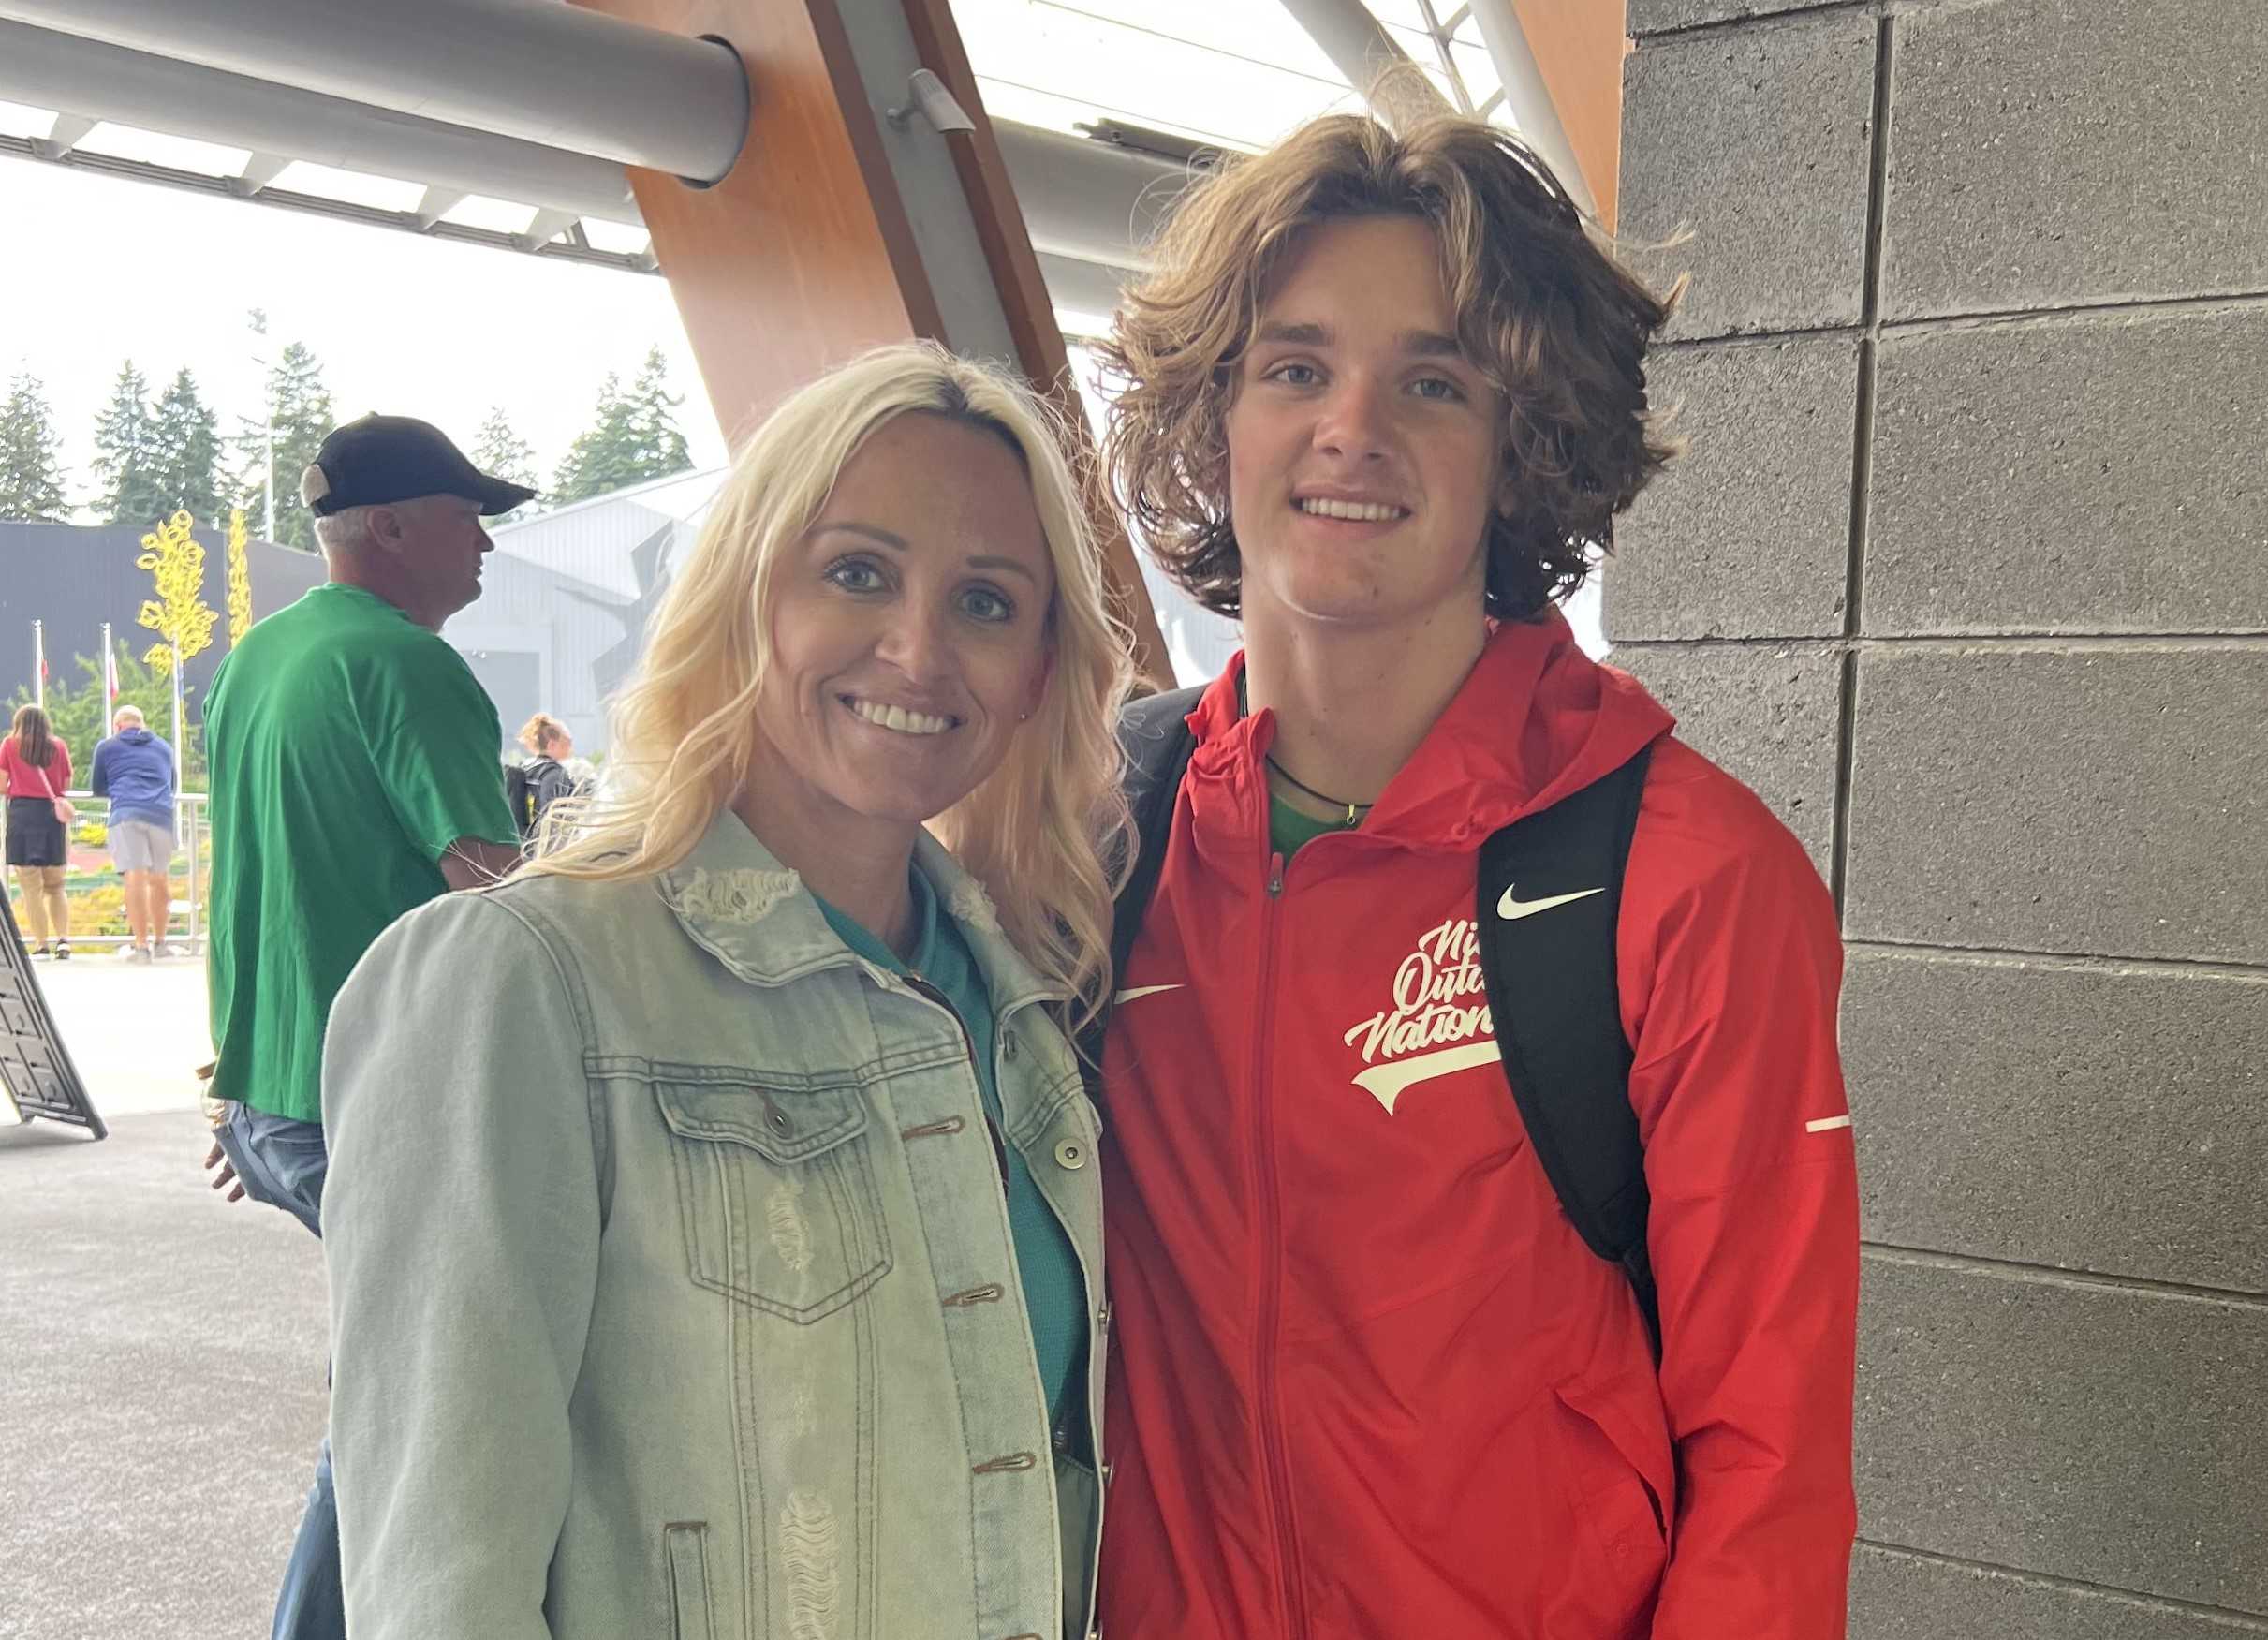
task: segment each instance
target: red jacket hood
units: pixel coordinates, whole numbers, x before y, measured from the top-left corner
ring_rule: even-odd
[[[1528,812],[1547,806],[1598,779],[1672,730],[1675,720],[1633,677],[1584,656],[1563,615],[1554,609],[1538,621],[1498,626],[1449,707],[1382,793],[1362,827],[1376,841],[1423,849],[1467,850]],[[1186,718],[1200,744],[1192,758],[1193,776],[1258,791],[1256,766],[1273,740],[1274,713],[1267,709],[1243,717],[1238,696],[1245,660],[1240,651]]]

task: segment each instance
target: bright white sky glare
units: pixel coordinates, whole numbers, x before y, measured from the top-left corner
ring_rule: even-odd
[[[93,430],[124,360],[132,359],[155,396],[185,364],[229,439],[264,401],[248,310],[266,310],[270,352],[299,340],[318,357],[340,421],[374,410],[429,419],[470,451],[492,407],[502,407],[546,482],[592,416],[604,376],[634,374],[650,346],[663,348],[696,466],[721,465],[727,453],[665,280],[415,235],[0,155],[0,219],[15,229],[0,257],[0,378],[25,370],[41,380],[60,433],[70,496],[82,507],[94,500]],[[1117,118],[1202,140],[1257,150],[1312,116],[1361,102],[1283,7],[1200,0],[952,0],[990,112],[1064,131],[1097,118]],[[181,137],[101,125],[87,147],[211,175],[234,175],[247,156]],[[277,185],[396,211],[418,202],[416,180],[362,176],[300,163]],[[1366,0],[1372,11],[1426,75],[1451,94],[1418,0]],[[1466,10],[1451,51],[1466,94],[1478,104],[1496,88],[1494,71]],[[473,199],[449,214],[493,229],[524,228],[530,206]],[[44,137],[53,114],[0,101],[0,131]],[[629,251],[644,241],[640,229],[589,223],[593,242]],[[1597,646],[1596,582],[1568,612]]]
[[[0,260],[0,375],[26,368],[42,380],[58,419],[74,498],[91,495],[92,427],[124,358],[133,358],[156,394],[183,364],[191,367],[228,436],[262,402],[245,311],[266,308],[272,347],[299,339],[320,358],[342,420],[374,409],[426,417],[469,448],[492,406],[502,406],[547,479],[590,416],[605,373],[629,374],[655,342],[668,355],[695,462],[713,465],[725,452],[664,280],[498,252],[0,156],[0,218],[16,228]],[[954,13],[993,115],[1069,131],[1079,122],[1115,117],[1213,141],[1259,149],[1307,117],[1361,103],[1314,42],[1280,5],[1203,0],[953,0]],[[93,148],[216,175],[234,174],[246,155],[178,137],[104,125],[87,140]],[[298,164],[277,185],[399,210],[417,203],[420,181],[358,176]],[[1447,87],[1419,0],[1368,0],[1372,11],[1428,76]],[[1452,52],[1475,100],[1495,89],[1495,73],[1468,17]],[[52,114],[0,102],[0,130],[44,137]],[[492,200],[450,217],[517,229],[529,210]],[[642,233],[593,223],[592,237]]]
[[[156,393],[186,364],[228,437],[263,403],[247,309],[267,310],[271,348],[298,339],[317,353],[342,421],[374,410],[432,420],[469,451],[492,406],[502,406],[546,480],[590,418],[605,374],[633,375],[650,346],[663,347],[696,465],[720,464],[725,451],[666,282],[657,277],[496,251],[0,156],[0,220],[16,225],[0,262],[0,376],[26,369],[42,380],[65,440],[64,458],[74,500],[92,495],[92,431],[123,361],[131,357]]]

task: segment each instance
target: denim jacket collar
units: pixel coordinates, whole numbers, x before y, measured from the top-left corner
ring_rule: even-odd
[[[748,983],[768,987],[785,984],[817,971],[862,961],[836,936],[798,873],[781,864],[730,808],[723,808],[687,858],[657,878],[658,893],[688,937]],[[959,925],[987,983],[997,1016],[1033,1002],[1068,1000],[1068,992],[1038,976],[1006,938],[988,893],[924,830],[916,838],[914,860]]]

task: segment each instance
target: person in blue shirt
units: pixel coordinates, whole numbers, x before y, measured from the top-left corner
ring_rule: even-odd
[[[113,717],[114,734],[99,743],[92,765],[91,789],[95,797],[110,799],[109,848],[123,880],[130,941],[121,953],[129,960],[146,963],[177,953],[165,940],[169,913],[169,873],[176,844],[175,817],[177,773],[174,748],[147,729],[140,708],[122,703]]]

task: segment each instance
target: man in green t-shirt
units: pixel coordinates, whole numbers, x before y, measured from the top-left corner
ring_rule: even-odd
[[[413,419],[370,416],[332,431],[300,482],[329,567],[329,582],[251,628],[218,669],[205,711],[214,850],[208,970],[214,1061],[211,1090],[226,1109],[208,1164],[215,1180],[291,1213],[317,1234],[327,1160],[319,1106],[321,1056],[328,1013],[337,991],[369,945],[400,915],[446,892],[494,879],[519,860],[519,836],[502,790],[499,715],[460,655],[437,635],[447,618],[479,597],[481,560],[492,545],[479,521],[531,499],[531,490],[480,473],[437,428]],[[341,1640],[344,1623],[327,1441],[275,1613],[275,1639]]]

